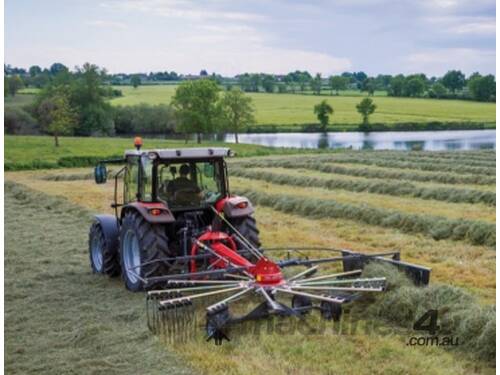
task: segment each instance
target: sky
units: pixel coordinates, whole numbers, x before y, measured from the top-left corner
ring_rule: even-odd
[[[306,70],[326,76],[347,71],[365,71],[368,75],[423,73],[437,77],[452,69],[459,69],[468,75],[476,71],[495,74],[495,0],[331,0],[327,1],[259,0],[243,1],[235,0],[5,0],[5,63],[26,68],[32,65],[49,66],[54,62],[60,62],[71,68],[90,62],[106,68],[110,73],[164,71],[198,74],[201,69],[228,76],[244,72],[260,72],[280,74],[296,70]]]

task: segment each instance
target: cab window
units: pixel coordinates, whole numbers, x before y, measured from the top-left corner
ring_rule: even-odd
[[[194,207],[204,206],[215,203],[220,196],[222,191],[221,180],[221,173],[219,163],[213,162],[192,162],[160,164],[158,171],[159,198],[167,202],[171,208]]]

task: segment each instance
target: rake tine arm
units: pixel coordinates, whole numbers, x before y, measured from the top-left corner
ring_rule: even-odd
[[[192,280],[174,279],[170,279],[172,280],[168,280],[167,285],[202,285],[202,284],[207,285],[214,284],[212,285],[218,284],[222,285],[235,284],[234,280],[228,281],[230,280]]]
[[[225,277],[233,278],[246,281],[250,281],[253,280],[248,277],[241,275],[233,274],[227,273],[229,274],[224,274]]]
[[[214,289],[220,289],[234,286],[238,286],[242,284],[238,283],[234,283],[232,284],[227,284],[211,285],[201,286],[191,287],[172,289],[157,290],[151,291],[148,292],[148,295],[156,295],[164,293],[173,293],[190,292],[207,290]]]
[[[218,307],[218,306],[232,302],[239,298],[248,292],[252,290],[252,288],[247,288],[237,293],[207,307],[206,310],[208,311]]]
[[[320,286],[292,286],[294,287],[290,287],[294,290],[311,290],[334,291],[345,291],[368,292],[380,292],[384,291],[384,288],[380,287],[372,287],[374,288],[366,287],[340,287]]]
[[[275,290],[284,293],[312,298],[313,299],[334,303],[342,303],[346,300],[344,298],[336,297],[329,297],[310,293],[306,292],[292,290],[288,289],[280,288],[275,288]]]
[[[297,286],[313,286],[317,285],[346,284],[360,283],[381,282],[385,282],[387,278],[381,277],[383,278],[373,278],[351,279],[330,280],[320,281],[311,281],[311,282],[306,280],[300,281],[298,281],[294,284]]]
[[[346,276],[354,275],[362,273],[362,270],[352,270],[354,271],[349,271],[340,273],[324,275],[319,276],[299,281],[298,282],[302,283],[322,280],[339,277]]]
[[[214,295],[243,289],[245,287],[239,286],[237,287],[227,288],[220,290],[212,291],[198,294],[192,295],[188,297],[179,297],[160,301],[160,304],[163,306],[170,304],[185,302],[189,302],[193,299],[206,297]]]
[[[275,310],[279,310],[280,308],[279,304],[270,297],[268,293],[265,289],[261,287],[262,288],[257,289],[257,290],[266,300],[269,306],[271,306],[271,308]]]
[[[303,278],[304,277],[311,273],[315,273],[318,268],[318,266],[315,266],[308,268],[302,272],[299,273],[293,276],[286,281],[291,281]]]

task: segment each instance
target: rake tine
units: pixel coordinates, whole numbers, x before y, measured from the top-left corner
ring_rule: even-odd
[[[337,278],[337,277],[353,275],[362,273],[362,270],[352,270],[354,271],[349,271],[340,273],[324,275],[306,279],[301,281],[296,281],[299,282],[306,282],[322,280],[332,278]]]

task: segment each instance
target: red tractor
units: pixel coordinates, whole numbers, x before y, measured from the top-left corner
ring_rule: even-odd
[[[106,182],[107,172],[105,164],[126,164],[115,176],[115,215],[97,215],[91,228],[89,238],[90,260],[93,271],[113,277],[121,274],[126,287],[133,292],[154,287],[155,283],[145,281],[152,278],[183,271],[182,257],[191,255],[193,244],[192,240],[209,229],[231,234],[237,231],[245,238],[236,237],[232,245],[233,250],[240,251],[251,260],[253,255],[243,249],[247,246],[246,241],[256,248],[260,247],[259,234],[253,214],[254,210],[248,199],[230,194],[227,176],[227,168],[224,158],[232,155],[229,148],[204,148],[172,149],[141,151],[142,139],[135,138],[136,149],[125,152],[124,159],[102,161],[95,169],[95,180],[98,184]],[[118,202],[118,177],[123,177],[123,202]],[[194,266],[190,264],[191,271]]]
[[[366,292],[382,292],[385,288],[385,278],[364,278],[361,271],[368,262],[380,262],[394,266],[405,272],[418,284],[428,285],[431,269],[401,262],[399,252],[387,252],[367,255],[346,250],[309,248],[265,248],[265,254],[259,240],[259,234],[253,214],[254,210],[248,199],[230,193],[227,168],[224,158],[232,155],[228,148],[205,148],[141,150],[142,140],[136,137],[135,143],[136,149],[125,152],[124,159],[102,161],[95,168],[96,183],[106,183],[107,176],[106,163],[125,164],[115,175],[114,215],[97,215],[90,231],[89,242],[90,260],[93,271],[113,277],[121,274],[127,289],[134,291],[147,290],[148,324],[152,332],[169,336],[184,335],[184,327],[193,320],[193,301],[205,301],[206,327],[208,337],[220,344],[229,326],[243,321],[264,318],[271,315],[290,316],[302,316],[314,309],[319,310],[323,318],[339,320],[343,304],[353,301]],[[230,314],[229,305],[255,294],[262,302],[245,315],[235,317]],[[322,273],[319,266],[336,262],[342,264],[341,272]],[[118,179],[123,177],[123,200],[118,202]],[[328,251],[328,257],[310,258],[310,254]],[[305,268],[293,273],[294,266]],[[207,299],[222,298],[210,304]]]

